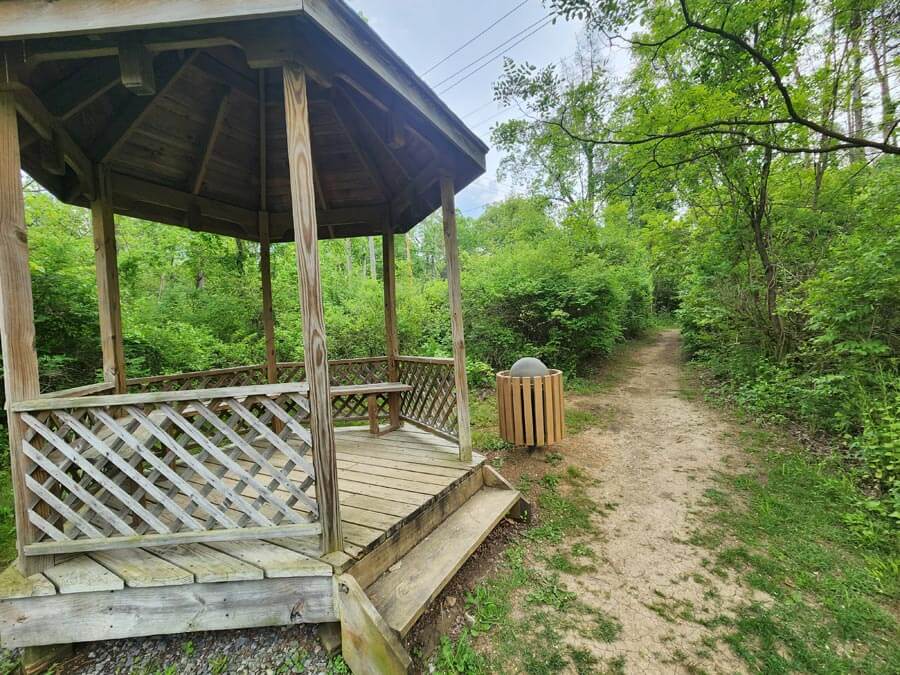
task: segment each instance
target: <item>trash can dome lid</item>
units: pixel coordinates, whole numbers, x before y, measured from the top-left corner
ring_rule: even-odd
[[[543,376],[549,374],[549,369],[538,359],[531,357],[525,357],[516,361],[510,369],[510,375],[513,377],[530,377]]]

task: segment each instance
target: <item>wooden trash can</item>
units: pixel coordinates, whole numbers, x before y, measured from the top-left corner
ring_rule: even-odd
[[[565,436],[564,400],[563,396],[562,373],[558,370],[550,370],[548,375],[529,377],[512,377],[509,371],[500,371],[496,377],[500,434],[503,439],[518,446],[547,446],[562,440]]]

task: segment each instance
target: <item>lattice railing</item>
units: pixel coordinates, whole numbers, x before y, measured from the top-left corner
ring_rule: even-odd
[[[412,422],[455,440],[458,435],[454,367],[452,359],[402,356],[398,359],[399,381],[413,386],[413,391],[404,393],[401,404],[401,417]]]
[[[329,375],[331,387],[385,382],[388,382],[388,357],[367,357],[362,358],[333,360],[329,361]],[[348,394],[332,397],[332,414],[334,420],[344,422],[368,420],[367,397],[364,395]],[[305,380],[305,368],[302,362],[278,363],[278,378],[280,382],[301,381]],[[386,418],[389,412],[387,396],[378,396],[377,400],[380,418]]]
[[[180,391],[266,384],[266,365],[253,365],[196,372],[128,379],[128,391],[134,393],[164,391]],[[332,386],[365,384],[388,381],[388,361],[386,357],[368,357],[364,358],[329,360],[330,381]],[[340,421],[358,421],[367,419],[367,402],[365,396],[348,395],[333,397],[333,418]],[[304,382],[306,378],[304,362],[279,362],[277,366],[277,376],[280,383]],[[380,416],[388,416],[387,396],[378,398]]]
[[[265,365],[253,365],[193,372],[128,379],[127,384],[129,393],[165,391],[177,391],[207,389],[267,384]]]
[[[219,389],[46,399],[17,404],[12,409],[26,427],[22,450],[31,465],[25,476],[29,519],[38,535],[25,544],[25,553],[33,555],[194,541],[305,535],[320,533],[314,490],[315,472],[310,455],[310,436],[303,424],[310,413],[304,384],[279,384]]]

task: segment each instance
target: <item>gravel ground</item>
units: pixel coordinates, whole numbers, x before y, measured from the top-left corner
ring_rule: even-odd
[[[291,673],[309,673],[325,675],[338,675],[349,672],[340,659],[332,660],[325,655],[314,626],[305,626],[209,632],[89,643],[77,646],[74,658],[53,670],[53,675],[284,675]],[[5,669],[18,662],[18,653],[3,650],[0,654],[0,674],[14,671]]]

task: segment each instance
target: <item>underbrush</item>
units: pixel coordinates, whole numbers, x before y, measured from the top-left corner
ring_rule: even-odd
[[[709,349],[698,353],[696,360],[711,372],[716,379],[713,395],[730,403],[755,420],[778,425],[788,422],[797,423],[816,433],[824,434],[837,457],[843,460],[846,473],[854,478],[861,489],[852,514],[848,514],[849,521],[883,521],[879,527],[900,528],[900,380],[883,372],[861,374],[827,375],[800,372],[788,362],[779,364],[767,361],[753,350],[734,349],[729,353]]]

